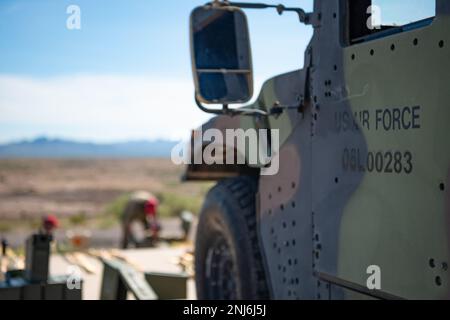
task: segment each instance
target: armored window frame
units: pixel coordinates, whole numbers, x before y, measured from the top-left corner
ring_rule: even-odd
[[[436,17],[437,7],[435,2],[434,16],[402,25],[382,25],[380,29],[375,29],[371,30],[367,28],[367,22],[370,17],[367,9],[373,4],[373,0],[345,0],[345,10],[346,14],[345,21],[346,21],[344,30],[345,44],[348,46],[373,40],[411,30],[424,27],[430,25]]]

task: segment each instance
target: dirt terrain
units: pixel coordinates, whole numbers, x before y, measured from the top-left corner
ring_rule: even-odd
[[[208,186],[203,184],[181,184],[181,178],[184,168],[173,165],[169,159],[103,160],[19,160],[0,160],[0,231],[10,231],[11,222],[23,226],[32,220],[35,224],[43,215],[53,214],[63,219],[72,219],[81,223],[85,220],[103,216],[108,209],[116,205],[117,199],[128,193],[138,190],[146,190],[154,193],[163,198],[164,211],[166,216],[172,216],[176,214],[171,206],[176,201],[181,208],[185,203],[192,211],[199,206]]]

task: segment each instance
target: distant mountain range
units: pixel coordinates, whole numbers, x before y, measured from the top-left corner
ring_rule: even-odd
[[[80,142],[42,137],[31,141],[23,141],[2,145],[0,145],[0,158],[148,158],[166,158],[171,156],[171,150],[179,142],[165,140],[147,141],[132,141],[123,143],[101,144]]]

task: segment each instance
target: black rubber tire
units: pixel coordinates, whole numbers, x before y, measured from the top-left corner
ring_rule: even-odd
[[[197,295],[200,300],[262,300],[269,299],[269,294],[259,242],[256,217],[255,198],[257,191],[257,184],[254,178],[248,177],[238,177],[219,182],[208,194],[200,215],[196,239],[195,264]],[[224,256],[226,261],[219,272],[210,271],[222,263],[212,264],[213,256]],[[213,273],[219,274],[220,281],[214,278]],[[215,248],[217,243],[220,243],[220,248]]]

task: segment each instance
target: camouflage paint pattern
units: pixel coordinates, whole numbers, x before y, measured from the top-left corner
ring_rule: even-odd
[[[436,16],[431,24],[358,44],[348,45],[345,39],[346,0],[314,0],[314,35],[305,54],[304,69],[276,77],[266,82],[254,107],[267,110],[275,104],[295,105],[304,100],[306,107],[303,114],[293,111],[262,121],[247,117],[219,117],[210,121],[204,128],[240,128],[263,127],[281,130],[280,171],[278,175],[260,178],[259,203],[259,223],[261,239],[273,299],[348,299],[371,298],[450,299],[449,265],[450,261],[450,88],[450,0],[436,0]],[[381,291],[371,291],[366,287],[367,268],[372,265],[381,267]],[[390,113],[392,126],[387,126],[389,117]]]

